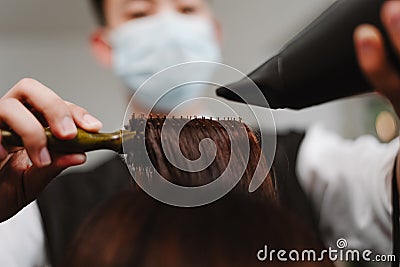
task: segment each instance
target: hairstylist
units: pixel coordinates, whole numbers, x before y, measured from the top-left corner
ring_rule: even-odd
[[[221,61],[220,41],[221,35],[220,28],[206,0],[131,0],[92,0],[100,25],[90,38],[92,50],[100,63],[116,73],[129,90],[127,94],[127,103],[132,94],[136,92],[141,84],[153,75],[167,67],[177,64],[194,61]],[[46,142],[39,120],[35,118],[38,110],[52,128],[58,138],[72,138],[76,133],[76,126],[92,131],[98,131],[102,124],[88,115],[86,111],[69,103],[65,103],[49,89],[35,80],[25,79],[16,85],[0,102],[0,120],[23,136],[29,157],[24,151],[8,156],[8,151],[0,149],[0,159],[6,158],[2,166],[0,180],[0,196],[1,218],[4,220],[35,199],[48,183],[64,168],[83,163],[85,159],[85,155],[50,155],[44,147]],[[55,180],[41,196],[38,202],[34,202],[9,222],[0,226],[0,266],[44,266],[48,257],[53,266],[57,264],[74,232],[85,217],[97,204],[119,191],[131,186],[132,180],[126,166],[116,157],[85,173],[65,175]],[[193,87],[181,88],[166,96],[155,108],[157,113],[168,113],[171,108],[184,101],[204,94],[205,87]],[[153,86],[152,90],[142,91],[135,95],[134,112],[140,113],[151,103],[151,99],[159,95],[158,88]],[[206,107],[193,106],[185,114],[206,115]],[[202,72],[204,80],[213,74],[211,69]],[[34,165],[23,177],[30,158]],[[174,75],[183,75],[175,72],[170,78],[173,83]],[[25,184],[21,183],[24,176]],[[36,108],[32,113],[31,107]]]

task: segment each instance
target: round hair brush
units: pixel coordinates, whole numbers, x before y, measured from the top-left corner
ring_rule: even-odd
[[[75,138],[68,140],[61,140],[54,136],[49,128],[45,128],[44,130],[47,136],[47,146],[52,151],[62,153],[79,153],[97,150],[106,149],[112,150],[119,153],[123,153],[123,147],[122,143],[126,141],[131,140],[136,136],[136,132],[123,130],[117,131],[113,133],[98,133],[88,132],[79,128]],[[1,136],[2,144],[8,147],[23,147],[24,145],[21,138],[15,133],[13,131],[1,130]]]

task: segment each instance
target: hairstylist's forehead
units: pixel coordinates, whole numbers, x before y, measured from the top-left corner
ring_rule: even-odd
[[[157,14],[162,12],[171,11],[177,12],[188,15],[193,15],[207,17],[211,18],[212,16],[211,10],[205,0],[105,0],[104,5],[104,9],[107,26],[111,28],[117,27],[127,21],[141,18]]]

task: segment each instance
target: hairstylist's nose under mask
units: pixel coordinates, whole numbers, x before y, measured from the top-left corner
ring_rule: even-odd
[[[163,94],[169,91],[156,105],[156,109],[163,111],[168,111],[183,102],[203,95],[206,85],[202,84],[179,87],[171,91],[168,90],[182,83],[182,79],[194,81],[208,81],[215,72],[215,67],[210,64],[199,66],[199,69],[191,67],[186,72],[184,67],[179,67],[180,71],[168,70],[168,75],[162,75],[155,79],[150,79],[149,85],[139,89],[144,82],[159,72],[174,65],[184,63],[196,61],[202,61],[221,62],[220,46],[217,40],[214,25],[210,19],[171,12],[167,12],[148,17],[130,21],[113,31],[111,35],[111,42],[113,49],[114,68],[116,73],[135,94],[134,99],[147,107],[152,107]]]

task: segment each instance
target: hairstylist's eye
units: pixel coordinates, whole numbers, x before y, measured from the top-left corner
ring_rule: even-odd
[[[191,14],[195,14],[197,12],[197,8],[194,6],[184,6],[180,8],[180,13],[189,15]]]
[[[177,11],[183,14],[191,15],[196,14],[201,12],[201,6],[200,2],[192,0],[186,0],[177,3]]]
[[[149,16],[154,12],[153,9],[153,5],[151,4],[147,1],[134,1],[125,7],[126,16],[129,20],[142,18],[148,16]]]
[[[139,11],[141,12],[134,12],[129,15],[130,19],[136,19],[148,16],[150,14],[147,12]]]

